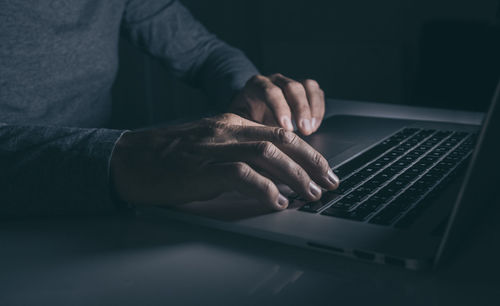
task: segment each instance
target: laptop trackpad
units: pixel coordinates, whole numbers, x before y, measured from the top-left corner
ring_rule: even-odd
[[[306,141],[319,152],[328,160],[340,154],[353,147],[357,143],[348,141],[341,140],[330,133],[326,132],[320,132],[307,137]]]

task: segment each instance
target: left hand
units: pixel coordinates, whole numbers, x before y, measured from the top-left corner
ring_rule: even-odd
[[[247,82],[245,86],[234,98],[229,110],[246,118],[266,125],[279,126],[289,131],[293,131],[292,116],[296,123],[299,132],[304,135],[309,135],[315,132],[319,127],[324,116],[325,110],[325,104],[324,93],[317,82],[310,79],[304,80],[299,82],[284,76],[280,73],[267,76],[257,75],[253,77]]]

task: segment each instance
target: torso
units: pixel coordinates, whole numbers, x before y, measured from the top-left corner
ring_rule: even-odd
[[[124,7],[125,0],[55,0],[51,1],[19,0],[17,1],[0,1],[0,122],[15,124],[43,124],[90,127],[100,127],[108,124],[111,108],[110,90],[118,67],[118,43],[121,19]]]

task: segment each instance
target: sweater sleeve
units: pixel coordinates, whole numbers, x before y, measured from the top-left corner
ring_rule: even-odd
[[[113,148],[123,131],[103,129],[88,129],[64,127],[40,126],[19,126],[4,124],[0,124],[0,192],[2,200],[0,207],[0,217],[26,215],[98,214],[115,212],[116,208],[110,196],[109,179],[109,163]]]
[[[232,47],[220,40],[195,19],[185,7],[176,0],[129,0],[124,13],[122,28],[125,35],[131,42],[151,55],[162,60],[169,70],[177,77],[194,86],[202,88],[216,105],[222,108],[228,105],[234,93],[242,88],[248,79],[259,72],[241,50]]]

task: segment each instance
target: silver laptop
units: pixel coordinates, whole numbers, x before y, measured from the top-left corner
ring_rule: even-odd
[[[495,186],[498,176],[498,157],[500,153],[496,140],[500,138],[499,83],[482,126],[438,122],[355,116],[335,116],[327,119],[318,132],[305,140],[327,157],[334,171],[342,181],[336,191],[324,193],[320,201],[308,202],[290,194],[290,208],[282,212],[270,213],[256,210],[255,200],[247,199],[235,193],[229,193],[209,202],[198,202],[187,204],[176,210],[157,207],[142,208],[137,213],[141,215],[169,217],[294,245],[351,257],[361,260],[400,266],[412,269],[420,269],[434,266],[450,254],[466,229],[477,219],[478,213],[486,213],[487,205],[493,201]],[[358,143],[346,151],[346,143]]]

